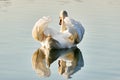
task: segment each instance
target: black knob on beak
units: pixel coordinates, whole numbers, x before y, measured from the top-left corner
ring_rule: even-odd
[[[62,23],[62,20],[60,18],[59,25],[63,24]]]

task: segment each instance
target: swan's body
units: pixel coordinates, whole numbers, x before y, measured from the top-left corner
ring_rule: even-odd
[[[37,21],[32,31],[33,38],[36,40],[41,42],[42,46],[44,46],[48,48],[71,48],[73,45],[74,44],[69,41],[69,36],[72,35],[68,32],[67,31],[63,33],[59,32],[56,31],[51,28],[48,28],[48,23],[50,22],[50,18],[48,17],[44,17]]]
[[[54,30],[53,29],[48,27],[48,23],[52,20],[51,19],[50,17],[44,17],[38,20],[35,25],[32,31],[32,35],[34,39],[41,42],[42,46],[44,46],[48,48],[58,48],[56,49],[63,48],[70,48],[76,46],[76,44],[78,44],[82,39],[84,33],[84,29],[80,23],[66,16],[62,21],[64,23],[62,23],[60,32],[58,32]]]

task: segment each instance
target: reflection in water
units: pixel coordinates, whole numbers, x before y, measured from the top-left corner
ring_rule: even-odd
[[[60,74],[67,78],[71,78],[71,75],[75,73],[76,72],[81,69],[82,66],[83,68],[84,64],[84,63],[81,51],[80,52],[80,48],[79,50],[76,46],[75,48],[71,49],[64,54],[60,56],[58,64],[59,64],[59,66],[58,70]]]
[[[84,64],[84,63],[81,51],[76,47],[69,49],[52,49],[50,50],[43,47],[42,47],[38,49],[34,52],[34,53],[32,57],[32,66],[36,73],[40,76],[45,77],[49,77],[51,72],[50,71],[50,65],[55,61],[58,59],[58,73],[62,75],[67,78],[70,78],[72,74],[73,74],[80,70],[82,66],[83,68]]]
[[[75,2],[80,3],[84,2],[81,0],[58,0],[58,2],[62,5],[64,5]]]
[[[32,66],[35,71],[39,76],[43,76],[46,77],[50,76],[50,70],[47,63],[48,56],[47,51],[49,51],[45,49],[44,51],[44,48],[40,47],[42,48],[37,49],[34,53],[32,57]]]

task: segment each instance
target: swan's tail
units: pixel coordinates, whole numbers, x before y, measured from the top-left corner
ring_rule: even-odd
[[[49,35],[45,35],[44,32],[47,28],[48,27],[48,23],[52,20],[51,19],[50,17],[43,17],[39,19],[35,24],[32,31],[32,35],[34,39],[41,42],[45,40],[48,36]]]

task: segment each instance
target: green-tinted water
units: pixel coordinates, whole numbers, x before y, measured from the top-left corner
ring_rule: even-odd
[[[51,74],[48,78],[44,78],[38,77],[38,76],[32,68],[32,64],[31,59],[33,54],[41,45],[32,38],[31,33],[34,24],[37,20],[43,16],[51,16],[53,20],[50,26],[54,27],[57,31],[60,28],[58,24],[59,22],[59,12],[63,9],[67,10],[68,11],[70,16],[75,19],[79,21],[83,24],[86,31],[84,37],[82,41],[78,46],[83,56],[84,63],[84,67],[83,67],[75,73],[72,76],[71,80],[119,80],[120,78],[120,63],[119,65],[120,57],[119,59],[120,53],[119,55],[120,49],[120,36],[119,38],[120,32],[119,34],[120,28],[120,1],[118,0],[88,0],[90,1],[84,0],[53,0],[49,1],[45,0],[0,0],[0,80],[54,80],[65,80],[64,76],[60,75],[58,72],[58,60],[54,61],[51,65],[50,70],[51,70]]]

